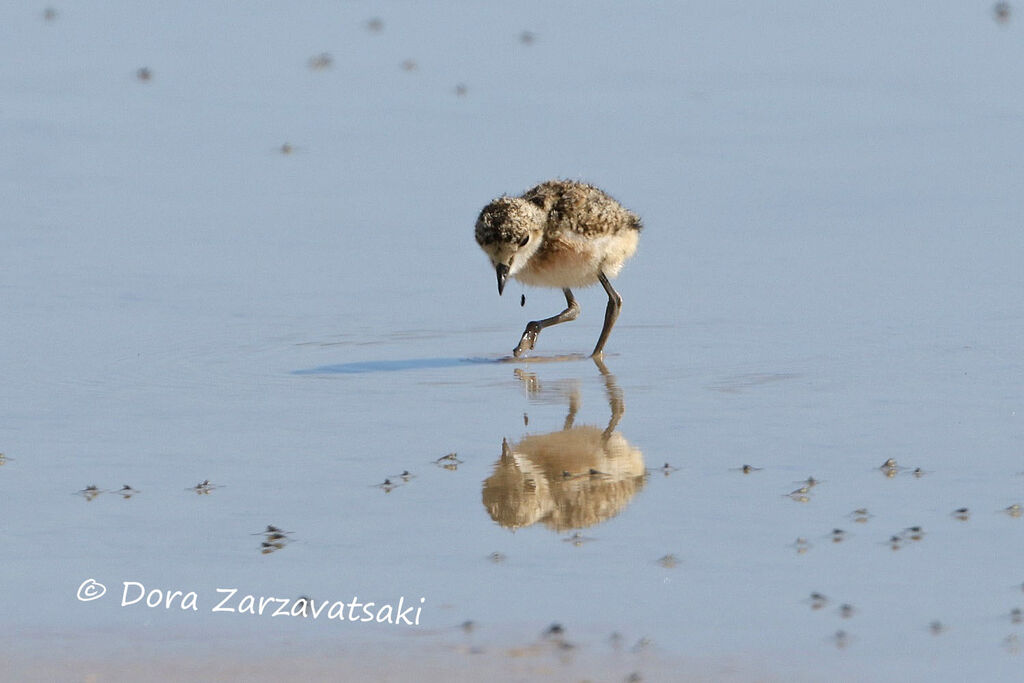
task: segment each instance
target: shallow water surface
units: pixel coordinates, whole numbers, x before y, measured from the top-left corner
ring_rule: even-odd
[[[0,184],[9,199],[0,231],[0,481],[4,555],[0,621],[9,637],[1,660],[16,677],[306,677],[368,672],[393,680],[705,678],[716,680],[1014,680],[1022,663],[1024,496],[1024,327],[1019,154],[1024,138],[1024,60],[1018,17],[1000,25],[985,6],[752,7],[746,4],[557,7],[528,2],[481,5],[252,7],[131,3],[59,8],[55,16],[0,9],[0,135],[5,142]],[[558,175],[596,182],[645,219],[639,252],[614,283],[626,302],[602,363],[581,356],[598,338],[606,297],[599,288],[579,292],[581,319],[543,331],[532,359],[508,358],[526,322],[558,312],[560,292],[516,289],[498,298],[490,268],[471,237],[476,214],[488,200]]]

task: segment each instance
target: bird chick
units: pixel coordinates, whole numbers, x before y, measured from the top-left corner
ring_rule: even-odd
[[[601,283],[609,298],[604,324],[592,356],[600,358],[608,337],[621,309],[622,299],[608,280],[618,274],[626,260],[635,253],[642,225],[639,218],[597,187],[583,183],[565,180],[553,180],[542,183],[517,197],[503,196],[494,200],[481,211],[475,226],[475,238],[495,269],[500,296],[510,276],[527,285],[561,288],[566,299],[566,309],[552,317],[529,323],[513,353],[517,358],[534,347],[538,334],[546,327],[575,319],[581,310],[570,288]]]

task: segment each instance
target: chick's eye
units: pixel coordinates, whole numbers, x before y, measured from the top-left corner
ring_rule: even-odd
[[[527,235],[520,240],[518,244],[520,248],[525,246],[528,243],[529,239],[529,235]]]

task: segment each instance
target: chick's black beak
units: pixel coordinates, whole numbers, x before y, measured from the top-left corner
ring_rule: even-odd
[[[502,294],[509,271],[508,265],[504,264],[498,264],[496,267],[496,272],[499,295]]]

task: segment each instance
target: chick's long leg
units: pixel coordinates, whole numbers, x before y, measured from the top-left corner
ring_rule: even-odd
[[[595,358],[601,358],[603,355],[603,349],[618,316],[622,305],[622,298],[612,286],[610,282],[603,272],[598,272],[598,278],[609,297],[604,323],[602,330],[594,350],[591,355]]]
[[[514,357],[519,358],[525,351],[532,350],[540,331],[547,327],[576,319],[579,315],[580,307],[569,288],[563,288],[563,293],[566,299],[567,307],[560,314],[538,321],[532,321],[528,323],[520,340],[513,352]]]

